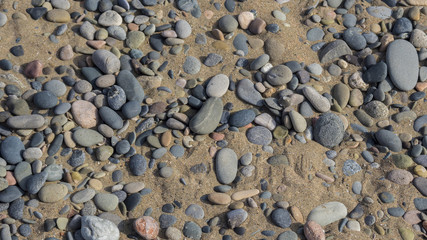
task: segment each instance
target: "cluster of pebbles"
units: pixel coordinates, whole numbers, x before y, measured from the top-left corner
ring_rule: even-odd
[[[33,47],[20,45],[20,36],[13,42],[2,42],[2,48],[8,48],[9,56],[0,60],[1,78],[0,145],[0,239],[82,239],[86,240],[151,239],[273,239],[284,240],[365,239],[372,238],[413,240],[427,236],[427,108],[426,97],[427,81],[427,47],[426,0],[382,1],[329,0],[308,4],[304,10],[285,7],[292,3],[285,0],[270,0],[277,9],[267,9],[274,21],[255,10],[241,11],[257,1],[247,0],[204,3],[193,0],[83,0],[32,0],[28,8],[21,9],[25,2],[1,0],[0,36],[5,37],[7,26],[32,21],[55,26],[55,31],[41,36],[58,47],[52,50],[64,65],[50,66],[36,56]],[[293,44],[308,44],[318,57],[309,63],[283,60],[290,52],[276,34],[294,31],[287,21],[292,11],[298,11],[298,22],[308,29],[301,41]],[[281,181],[291,170],[312,188],[307,189],[294,181]],[[313,194],[311,209],[296,200],[301,192]],[[416,193],[408,203],[394,189],[414,189]],[[338,191],[345,191],[327,197],[315,198],[317,192]],[[196,25],[201,20],[213,22],[210,30]],[[373,175],[382,185],[374,188],[367,175]],[[307,153],[316,163],[315,168],[304,160]],[[65,36],[78,40],[59,46]],[[20,66],[14,62],[24,58],[30,60]],[[302,151],[296,156],[291,150],[298,147]],[[340,201],[344,194],[353,201]],[[388,223],[396,217],[393,227]],[[189,161],[194,152],[197,158]]]

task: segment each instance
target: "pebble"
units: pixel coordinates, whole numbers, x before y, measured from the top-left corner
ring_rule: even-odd
[[[262,126],[256,126],[251,128],[246,131],[246,136],[249,142],[259,145],[267,145],[271,143],[272,139],[272,133],[266,128]]]
[[[230,184],[235,178],[237,173],[238,161],[237,156],[233,150],[228,148],[224,148],[217,152],[216,157],[215,166],[215,171],[217,178],[218,181],[223,184]]]
[[[318,28],[313,28],[308,31],[307,32],[306,36],[308,41],[317,41],[322,40],[325,34],[322,29]]]
[[[84,239],[89,239],[104,238],[114,240],[119,240],[120,238],[120,234],[119,230],[115,224],[109,220],[94,216],[85,216],[81,217],[81,234]]]
[[[185,222],[185,223],[182,231],[184,236],[188,238],[197,240],[201,239],[202,235],[202,231],[199,225],[191,221],[190,221]]]
[[[6,14],[2,13],[0,13],[0,27],[2,27],[6,24],[8,19]]]
[[[329,202],[321,205],[317,207],[312,210],[311,211],[307,217],[307,221],[314,221],[322,226],[325,226],[329,224],[337,221],[341,219],[346,217],[347,213],[347,209],[344,204],[343,204],[339,202]]]
[[[50,184],[42,187],[38,193],[39,200],[45,203],[52,203],[57,202],[64,198],[67,193],[68,193],[68,189],[65,185],[61,184]]]
[[[193,75],[198,73],[200,71],[201,65],[200,61],[196,58],[192,56],[187,56],[185,61],[183,65],[183,69],[185,73]]]
[[[418,59],[416,51],[413,45],[405,40],[398,39],[389,44],[387,49],[386,56],[386,61],[390,78],[395,86],[399,89],[403,91],[408,91],[414,88],[417,82],[418,74]]]
[[[228,221],[227,222],[231,229],[232,228],[238,227],[245,222],[248,216],[248,213],[243,209],[235,209],[237,210],[232,210],[226,213]]]
[[[227,91],[229,86],[229,80],[227,76],[223,74],[220,74],[216,75],[210,79],[206,87],[206,95],[209,97],[217,97],[219,98],[223,96]]]
[[[193,116],[190,121],[189,124],[190,129],[195,133],[200,134],[207,134],[213,132],[217,126],[220,120],[222,113],[223,104],[221,99],[216,97],[211,97],[206,101],[196,115]]]
[[[407,185],[411,183],[413,179],[413,178],[412,174],[408,171],[401,169],[396,169],[394,170],[393,170],[387,174],[387,179],[397,184],[402,185]]]
[[[323,113],[319,118],[314,125],[313,134],[315,140],[322,145],[330,148],[335,146],[339,144],[342,140],[344,136],[344,126],[341,118],[334,114],[330,113]]]
[[[319,58],[322,64],[323,63],[328,63],[336,59],[346,55],[350,55],[352,54],[351,50],[345,41],[341,40],[335,40],[335,41],[328,43],[319,53]]]
[[[278,65],[270,69],[266,76],[266,80],[273,86],[284,85],[290,82],[292,78],[292,72],[287,66],[283,65]]]
[[[291,217],[289,213],[286,209],[278,208],[274,210],[273,211],[271,214],[271,219],[274,224],[279,227],[283,228],[287,228],[291,226],[292,222]]]
[[[85,147],[90,147],[96,144],[98,144],[104,141],[104,139],[102,135],[96,131],[91,129],[77,129],[73,134],[73,140],[79,145]]]
[[[103,72],[107,74],[109,74],[117,72],[120,70],[120,61],[117,57],[116,55],[109,51],[101,49],[95,51],[92,55],[92,60],[95,65]]]
[[[118,198],[116,195],[108,193],[97,193],[93,199],[96,206],[99,209],[106,212],[112,211],[117,208],[119,199]]]
[[[196,204],[190,204],[186,210],[185,209],[185,214],[188,216],[192,217],[196,219],[203,219],[204,215],[204,211],[202,207]]]
[[[218,22],[218,26],[221,31],[225,33],[230,33],[236,30],[238,26],[238,22],[233,16],[229,15],[224,15],[224,16],[220,18]]]
[[[384,129],[382,129],[375,133],[375,137],[378,142],[380,145],[388,147],[391,151],[396,152],[400,152],[402,148],[402,143],[398,136],[392,132]]]

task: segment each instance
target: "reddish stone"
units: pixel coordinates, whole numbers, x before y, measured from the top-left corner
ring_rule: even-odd
[[[149,113],[155,114],[159,114],[165,112],[167,107],[167,103],[163,102],[158,102],[154,103],[150,106]]]
[[[101,49],[106,43],[106,41],[100,40],[89,40],[85,43],[89,46],[95,49]]]
[[[14,185],[16,185],[16,180],[13,175],[12,172],[8,171],[7,170],[5,178],[7,181],[9,186]]]
[[[24,71],[24,75],[29,78],[34,78],[38,77],[42,74],[43,64],[38,60],[36,60],[31,62],[26,65]]]
[[[223,140],[225,136],[224,134],[220,133],[219,133],[214,132],[210,134],[210,136],[213,140],[218,141]]]
[[[324,231],[321,226],[317,223],[313,221],[308,221],[304,226],[304,234],[307,239],[308,240],[325,240],[325,235]]]
[[[149,216],[144,216],[135,220],[134,225],[134,229],[139,235],[145,239],[149,240],[156,239],[159,232],[159,225],[156,220]]]
[[[128,25],[128,29],[131,31],[136,31],[140,28],[139,27],[137,24],[133,23],[129,23]]]
[[[415,89],[418,91],[422,91],[427,88],[427,82],[418,82],[416,85]]]
[[[405,213],[403,217],[406,222],[411,225],[420,223],[422,221],[420,217],[421,213],[420,211],[416,210],[410,210]]]
[[[98,112],[96,107],[90,102],[82,100],[77,100],[72,104],[71,111],[74,119],[77,124],[84,128],[91,128],[96,126],[98,122]]]

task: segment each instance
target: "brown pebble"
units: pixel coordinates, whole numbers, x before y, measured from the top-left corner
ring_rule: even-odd
[[[172,135],[171,131],[166,131],[168,132],[165,132],[161,135],[160,142],[162,146],[166,147],[170,145],[172,139]]]
[[[34,60],[26,65],[24,69],[24,75],[29,78],[35,78],[39,77],[42,73],[43,65],[39,60]]]
[[[328,176],[324,174],[316,172],[315,175],[316,177],[320,178],[326,182],[327,183],[332,183],[334,182],[334,178]]]
[[[231,201],[231,200],[230,196],[224,193],[212,193],[208,195],[208,199],[211,203],[219,205],[225,205],[230,203]]]
[[[91,179],[91,181],[90,179],[88,183],[89,185],[89,186],[98,191],[102,189],[103,185],[101,181],[97,179]]]
[[[240,191],[233,193],[231,197],[234,201],[238,201],[247,198],[252,197],[260,193],[258,189],[249,189],[251,190],[246,190]]]
[[[321,226],[317,223],[313,221],[308,221],[304,226],[304,234],[307,239],[308,240],[325,240],[325,235],[324,231]]]
[[[293,205],[290,209],[290,211],[294,219],[298,222],[303,223],[304,221],[303,216],[301,212],[298,207],[294,206]]]
[[[221,133],[214,132],[209,135],[212,139],[216,141],[220,141],[224,139],[225,135]]]
[[[204,12],[204,16],[208,19],[211,19],[212,18],[214,14],[213,11],[209,10],[207,10]]]
[[[139,27],[137,24],[133,23],[129,23],[128,25],[128,29],[131,31],[136,31],[140,28]]]
[[[424,91],[427,87],[427,82],[418,82],[415,87],[416,90],[419,91]]]
[[[254,34],[260,34],[265,30],[266,26],[267,25],[265,21],[260,18],[257,18],[251,22],[249,26],[249,30]]]
[[[224,41],[225,40],[224,35],[221,30],[217,29],[213,29],[212,31],[212,35],[213,35],[215,39],[222,41]]]

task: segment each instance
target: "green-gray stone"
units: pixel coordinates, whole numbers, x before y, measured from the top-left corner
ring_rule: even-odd
[[[398,229],[399,233],[403,240],[413,240],[415,236],[413,232],[408,228],[406,228],[402,227]]]
[[[268,164],[275,166],[280,165],[289,165],[289,161],[287,157],[284,155],[276,155],[271,157],[267,160]]]
[[[109,212],[107,211],[113,211],[118,205],[118,203],[119,201],[117,196],[113,194],[107,193],[97,193],[94,198],[94,202],[97,208],[103,211]]]
[[[137,31],[132,31],[128,33],[126,41],[126,45],[130,48],[132,49],[136,49],[144,42],[145,38],[145,36],[143,32]]]
[[[114,152],[114,151],[113,147],[109,146],[102,146],[98,148],[97,148],[95,153],[98,161],[104,161],[108,160],[108,159]]]
[[[102,143],[104,140],[103,136],[101,134],[94,130],[88,129],[84,129],[83,128],[76,130],[73,134],[73,138],[75,142],[79,145],[84,147],[88,147],[92,146],[96,144]]]
[[[349,100],[350,96],[350,91],[348,87],[344,84],[343,83],[339,83],[335,85],[332,90],[332,95],[333,97],[338,103],[341,108],[344,108],[347,104]]]
[[[221,98],[212,97],[208,99],[201,108],[190,121],[189,126],[192,131],[197,134],[209,134],[215,130],[221,118],[223,108],[223,104]]]
[[[372,118],[363,110],[361,109],[357,109],[354,113],[354,114],[359,121],[364,125],[368,127],[369,127],[373,126],[374,122]]]
[[[397,154],[392,156],[393,160],[393,161],[396,167],[403,169],[406,169],[410,167],[414,164],[413,160],[408,155],[402,154]]]

